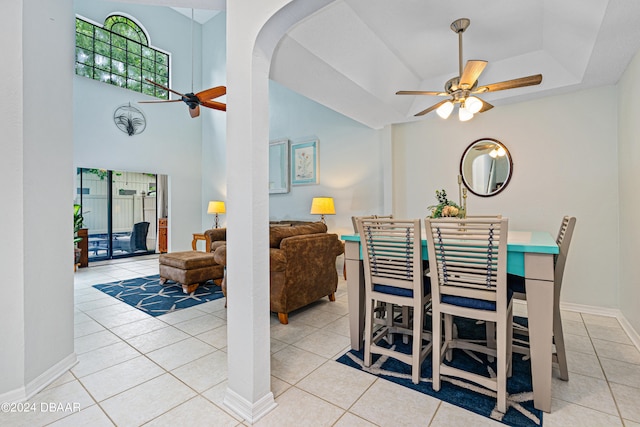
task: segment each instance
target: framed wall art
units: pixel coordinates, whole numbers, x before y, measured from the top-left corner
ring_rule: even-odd
[[[296,185],[319,184],[319,171],[318,140],[311,140],[297,143],[291,143],[291,184]]]

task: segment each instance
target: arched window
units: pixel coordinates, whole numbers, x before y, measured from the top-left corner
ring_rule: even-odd
[[[131,19],[121,15],[110,15],[102,26],[92,23],[85,19],[76,16],[76,61],[75,68],[76,74],[80,75],[163,99],[168,99],[168,92],[147,82],[145,79],[149,79],[168,87],[169,79],[169,54],[161,51],[149,45],[148,37],[143,28]]]
[[[141,28],[130,19],[119,15],[111,15],[105,21],[104,28],[109,30],[113,33],[121,35],[127,38],[138,42],[143,45],[148,46],[148,39],[142,28]]]

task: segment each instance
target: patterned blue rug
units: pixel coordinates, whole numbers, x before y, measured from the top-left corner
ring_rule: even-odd
[[[159,275],[153,275],[103,284],[97,284],[93,287],[123,302],[152,316],[158,316],[178,310],[221,298],[223,294],[220,287],[216,285],[211,281],[199,286],[195,291],[189,294],[184,293],[181,286],[172,281],[168,281],[162,286],[159,282]]]
[[[411,366],[386,356],[373,355],[371,367],[363,367],[363,352],[350,350],[336,360],[344,364],[434,397],[460,407],[511,426],[529,427],[542,425],[542,411],[533,408],[533,398],[530,361],[521,354],[513,353],[513,375],[508,380],[507,389],[508,393],[507,402],[508,408],[505,415],[497,411],[495,392],[454,377],[442,377],[440,392],[435,392],[432,388],[432,355],[427,356],[422,366],[420,384],[413,384],[411,380]],[[495,363],[489,363],[485,355],[454,349],[451,365],[488,376],[495,372]],[[477,324],[472,320],[456,318],[455,322],[458,329],[458,337],[468,339],[485,339],[485,323]],[[399,336],[393,344],[398,350],[409,353],[411,344],[403,344]],[[382,340],[381,345],[386,341]]]

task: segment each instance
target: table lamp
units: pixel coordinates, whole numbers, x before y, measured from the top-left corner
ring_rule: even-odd
[[[326,224],[324,215],[335,215],[334,201],[332,197],[313,197],[312,204],[310,213],[312,214],[321,215],[321,222]]]
[[[223,214],[226,213],[225,205],[224,201],[210,201],[208,205],[208,208],[207,213],[210,214],[215,214],[215,219],[214,228],[219,228],[219,214]]]

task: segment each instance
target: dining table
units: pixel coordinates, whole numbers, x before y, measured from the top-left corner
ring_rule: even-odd
[[[507,250],[507,272],[525,278],[525,286],[529,333],[534,407],[545,412],[551,412],[552,347],[553,335],[554,271],[554,256],[560,252],[554,237],[550,233],[543,231],[515,231],[509,230]],[[345,243],[345,258],[349,314],[350,341],[352,350],[362,349],[365,317],[365,282],[359,234],[345,234],[340,237]],[[422,239],[422,258],[428,260],[427,241]]]

